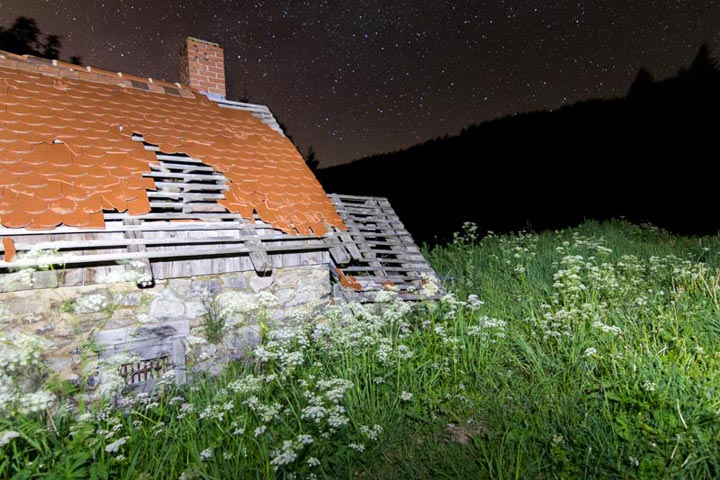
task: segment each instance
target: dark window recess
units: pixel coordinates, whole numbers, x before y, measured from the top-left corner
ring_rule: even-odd
[[[127,385],[133,385],[146,382],[152,380],[157,380],[161,378],[163,374],[170,370],[174,367],[168,355],[121,365],[120,374],[125,380]]]
[[[169,87],[165,86],[162,87],[165,93],[168,94],[178,96],[180,96],[180,91],[176,88]]]
[[[146,83],[133,80],[131,80],[131,83],[134,88],[145,90],[149,90],[149,86]]]

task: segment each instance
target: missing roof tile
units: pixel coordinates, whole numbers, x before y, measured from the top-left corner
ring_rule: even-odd
[[[149,90],[149,86],[146,83],[133,80],[131,80],[131,83],[134,88],[145,90]]]
[[[162,87],[165,93],[168,94],[173,95],[180,96],[180,92],[179,89],[171,87],[165,86]]]

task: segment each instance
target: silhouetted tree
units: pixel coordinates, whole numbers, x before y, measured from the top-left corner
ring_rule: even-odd
[[[628,93],[628,97],[635,97],[644,93],[648,91],[650,87],[654,84],[655,80],[652,74],[645,68],[641,67],[639,70],[637,75],[631,84]]]
[[[44,43],[42,40],[42,33],[34,19],[22,16],[18,17],[10,28],[0,30],[0,49],[5,50],[20,55],[31,55],[54,59],[57,58],[61,44],[59,35],[47,35]]]
[[[49,34],[46,37],[45,43],[42,46],[43,50],[41,56],[51,59],[55,59],[59,58],[60,49],[62,45],[59,35]]]
[[[61,36],[54,34],[43,34],[34,19],[22,16],[19,16],[9,28],[5,29],[0,26],[0,49],[20,55],[31,55],[49,59],[58,59],[62,45]],[[80,64],[80,56],[71,57],[71,63]]]
[[[720,68],[717,59],[714,58],[707,43],[703,43],[699,48],[698,52],[689,67],[680,71],[681,76],[695,79],[711,77],[720,74]]]
[[[316,171],[319,165],[319,161],[317,160],[315,151],[313,147],[314,146],[310,146],[307,153],[305,157],[305,161],[308,166],[313,172]]]

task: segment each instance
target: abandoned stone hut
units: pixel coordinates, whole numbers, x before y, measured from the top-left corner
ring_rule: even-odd
[[[379,198],[327,195],[266,106],[226,100],[223,49],[216,44],[188,37],[181,60],[182,83],[173,83],[0,51],[0,331],[42,334],[56,345],[47,353],[51,365],[67,379],[77,378],[80,346],[92,339],[103,356],[130,351],[143,361],[122,367],[129,383],[143,383],[171,367],[183,372],[188,335],[200,335],[209,299],[232,293],[241,298],[265,292],[275,295],[270,318],[279,323],[290,309],[310,302],[373,301],[370,292],[392,286],[409,299],[432,271],[386,200]],[[257,326],[247,317],[222,350],[232,355],[257,338]]]

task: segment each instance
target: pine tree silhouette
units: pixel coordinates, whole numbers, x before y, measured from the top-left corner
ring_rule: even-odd
[[[317,170],[319,166],[319,161],[316,157],[316,153],[313,146],[309,146],[308,151],[305,157],[305,161],[308,166],[313,172]]]
[[[696,79],[716,77],[720,75],[720,68],[717,59],[713,57],[710,49],[707,43],[703,43],[699,48],[695,58],[687,69],[680,72],[680,76]]]
[[[655,80],[652,74],[645,67],[641,67],[639,70],[637,75],[631,84],[627,96],[630,97],[637,97],[642,95],[648,92],[650,88],[655,82]]]
[[[19,16],[8,29],[0,27],[0,50],[6,51],[20,55],[31,55],[49,59],[58,59],[62,45],[61,36],[54,34],[44,34],[39,28],[35,19],[23,16]],[[70,59],[72,63],[80,64],[80,56],[75,56]]]

